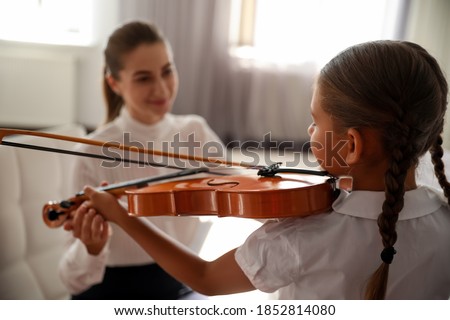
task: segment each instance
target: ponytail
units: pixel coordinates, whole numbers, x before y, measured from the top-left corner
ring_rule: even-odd
[[[105,65],[104,69],[103,84],[103,90],[104,98],[106,103],[107,111],[105,122],[106,124],[114,120],[119,114],[124,102],[122,97],[114,92],[109,85],[106,79],[108,75],[107,67]]]

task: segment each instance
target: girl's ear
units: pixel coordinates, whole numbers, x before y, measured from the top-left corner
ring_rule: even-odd
[[[118,82],[111,74],[109,74],[105,76],[107,82],[111,89],[118,95],[120,95],[120,91],[119,87]]]
[[[360,162],[362,154],[363,146],[363,138],[361,134],[358,130],[354,128],[350,128],[347,132],[347,140],[348,138],[347,149],[346,162],[350,165]]]

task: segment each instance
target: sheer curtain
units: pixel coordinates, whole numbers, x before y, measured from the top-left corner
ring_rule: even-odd
[[[243,61],[238,58],[231,58],[230,63],[232,70],[229,76],[228,94],[227,98],[234,120],[230,128],[230,138],[236,139],[243,143],[248,141],[267,147],[270,140],[272,147],[280,146],[283,142],[285,147],[298,148],[308,140],[307,128],[311,122],[310,111],[310,103],[312,96],[312,87],[318,68],[314,63],[291,64],[279,65],[274,63],[251,61]]]
[[[321,65],[313,61],[292,61],[282,64],[255,59],[238,57],[230,53],[230,19],[233,7],[231,0],[131,0],[125,1],[121,0],[119,11],[120,22],[136,19],[142,19],[155,22],[163,31],[172,44],[180,77],[180,91],[174,109],[174,113],[196,113],[205,117],[213,129],[226,141],[236,140],[239,144],[249,140],[258,143],[269,140],[295,142],[297,146],[308,140],[307,129],[310,122],[309,112],[313,81]],[[319,14],[317,18],[310,28],[311,32],[322,24],[331,31],[337,24],[329,20],[339,6],[331,7],[323,5],[310,15]],[[361,6],[347,8],[355,17],[354,23],[346,22],[349,29],[341,32],[342,38],[353,31],[363,29],[360,23]],[[303,47],[312,47],[337,42],[334,35],[332,40],[327,38],[327,31],[312,42],[302,42]],[[277,37],[271,37],[274,49],[278,48]],[[295,36],[298,28],[290,28],[294,31],[294,41],[304,41]],[[408,4],[410,0],[397,0],[398,3]],[[402,37],[403,28],[400,33],[395,34],[391,37]],[[379,38],[385,37],[385,30],[381,30]],[[407,13],[406,6],[403,11]]]
[[[311,121],[310,114],[310,104],[314,79],[322,66],[340,51],[351,45],[365,41],[399,37],[397,22],[404,0],[377,1],[343,0],[338,1],[330,0],[313,1],[303,0],[256,0],[253,47],[237,48],[230,59],[235,70],[230,89],[230,97],[237,95],[236,86],[246,87],[248,94],[240,99],[246,104],[233,104],[234,108],[240,108],[247,126],[235,129],[233,133],[242,139],[260,139],[270,133],[272,139],[285,145],[293,145],[297,148],[309,139],[307,128]]]

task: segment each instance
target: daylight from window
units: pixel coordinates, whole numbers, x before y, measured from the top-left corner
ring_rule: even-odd
[[[237,50],[237,55],[241,57],[273,62],[298,63],[312,61],[322,64],[341,50],[351,45],[369,40],[388,39],[395,37],[398,16],[401,0],[264,0],[255,0],[253,46],[242,47]]]
[[[86,46],[91,44],[93,40],[92,33],[93,0],[0,0],[0,39],[5,40],[37,43]]]

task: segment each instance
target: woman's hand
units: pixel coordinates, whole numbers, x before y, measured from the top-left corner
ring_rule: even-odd
[[[72,218],[64,224],[64,230],[71,231],[74,237],[80,239],[86,247],[90,255],[98,255],[105,246],[109,235],[109,226],[106,220],[92,208],[89,208],[87,203],[83,203],[78,209],[71,214]]]

